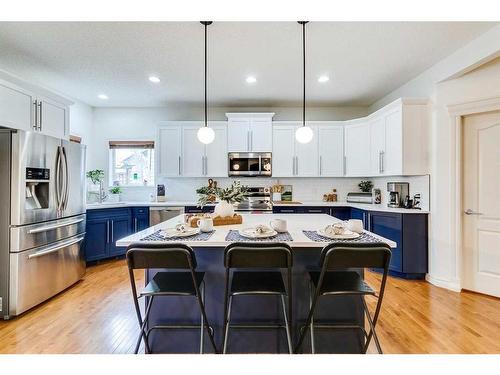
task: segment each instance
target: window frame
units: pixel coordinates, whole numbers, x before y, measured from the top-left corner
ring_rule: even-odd
[[[122,139],[120,140],[108,140],[108,167],[109,171],[108,176],[108,185],[110,188],[114,186],[114,181],[116,157],[116,149],[132,149],[134,148],[144,150],[150,149],[153,167],[151,171],[152,180],[146,185],[141,184],[141,185],[120,184],[119,186],[127,189],[134,188],[151,188],[155,186],[156,174],[156,158],[155,141],[148,139],[140,140],[134,139],[126,140]],[[142,145],[149,145],[149,147],[139,147]],[[132,147],[126,147],[130,145]]]

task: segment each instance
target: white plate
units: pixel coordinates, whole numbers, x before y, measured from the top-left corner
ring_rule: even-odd
[[[195,235],[199,233],[199,228],[189,228],[184,232],[180,232],[178,231],[174,228],[168,228],[163,231],[163,234],[167,237],[189,237]]]
[[[317,233],[322,236],[331,239],[354,239],[359,237],[360,235],[359,233],[351,232],[352,231],[347,231],[342,234],[337,235],[333,234],[328,234],[323,230],[325,229],[319,229],[321,230],[317,230]]]
[[[264,238],[268,238],[277,235],[277,231],[273,230],[263,233],[257,233],[255,232],[255,228],[244,228],[246,229],[239,230],[239,234],[244,237],[249,238],[255,239]]]

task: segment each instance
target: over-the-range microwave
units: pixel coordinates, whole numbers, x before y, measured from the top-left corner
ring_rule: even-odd
[[[228,153],[228,176],[264,176],[268,177],[272,176],[272,153],[245,153],[240,152],[236,153]]]

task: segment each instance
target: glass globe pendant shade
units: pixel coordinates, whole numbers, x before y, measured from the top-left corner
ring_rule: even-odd
[[[307,126],[302,126],[297,129],[295,134],[296,140],[300,143],[308,143],[312,140],[313,136],[313,132],[311,128]]]
[[[204,144],[209,144],[213,142],[215,138],[215,133],[213,129],[212,128],[203,126],[199,129],[197,133],[197,137],[200,142]]]

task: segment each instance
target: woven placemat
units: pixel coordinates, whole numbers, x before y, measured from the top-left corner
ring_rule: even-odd
[[[372,243],[377,242],[381,242],[381,240],[377,238],[366,233],[362,233],[359,237],[352,239],[332,239],[319,235],[316,231],[304,230],[303,229],[303,233],[311,240],[317,242],[341,243],[357,242],[360,243],[367,242]]]
[[[229,242],[289,242],[294,241],[292,237],[289,232],[279,233],[272,237],[255,239],[244,237],[239,234],[238,230],[230,230],[226,236],[225,240]]]
[[[195,235],[187,237],[167,237],[164,235],[162,230],[159,230],[141,239],[141,241],[177,241],[175,242],[184,241],[205,241],[209,239],[215,232],[215,230],[210,232],[200,232]]]

